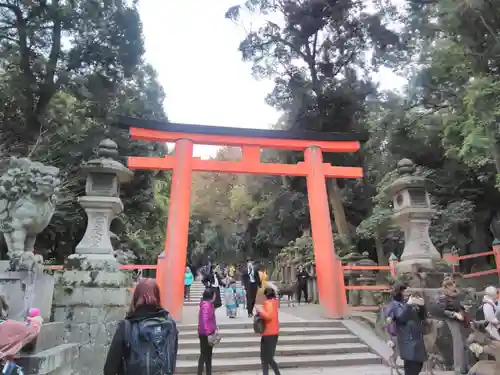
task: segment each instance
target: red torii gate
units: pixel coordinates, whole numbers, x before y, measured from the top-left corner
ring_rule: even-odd
[[[334,152],[345,153],[358,151],[360,147],[360,136],[356,134],[265,130],[181,124],[119,117],[118,126],[128,128],[133,140],[161,142],[175,142],[174,154],[163,157],[128,157],[128,167],[137,170],[173,170],[172,183],[164,252],[159,256],[157,268],[157,279],[160,287],[163,306],[177,319],[181,318],[184,299],[183,292],[183,283],[187,252],[187,243],[190,211],[192,171],[281,175],[290,176],[305,176],[307,180],[307,187],[320,302],[328,317],[339,318],[345,314],[347,306],[345,293],[336,286],[343,276],[342,266],[335,253],[326,183],[326,178],[361,178],[363,174],[361,167],[337,167],[323,162],[323,152]],[[193,157],[193,144],[225,146],[236,146],[242,148],[242,159],[238,161],[203,160]],[[260,152],[262,148],[304,151],[304,162],[293,164],[261,163]]]

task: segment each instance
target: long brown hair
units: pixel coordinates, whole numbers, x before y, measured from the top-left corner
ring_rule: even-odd
[[[141,278],[135,288],[130,308],[129,313],[133,313],[140,306],[144,305],[153,306],[157,308],[157,309],[161,309],[160,300],[160,291],[155,279],[147,278]]]

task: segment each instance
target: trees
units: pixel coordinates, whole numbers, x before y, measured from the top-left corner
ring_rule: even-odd
[[[437,212],[432,229],[435,245],[441,250],[454,246],[464,253],[483,251],[490,246],[493,237],[489,227],[497,221],[498,190],[495,186],[498,171],[496,111],[497,90],[496,69],[497,38],[496,9],[491,8],[491,3],[452,2],[448,0],[419,1],[411,0],[395,5],[389,1],[377,3],[375,9],[367,7],[366,2],[317,0],[285,1],[249,0],[228,10],[226,18],[242,25],[248,14],[259,14],[264,20],[255,28],[246,28],[248,35],[239,47],[244,61],[250,62],[254,76],[259,79],[273,78],[276,88],[267,96],[267,102],[283,112],[279,128],[294,127],[319,131],[365,131],[370,137],[359,155],[327,155],[326,161],[339,165],[363,164],[366,176],[360,181],[331,181],[329,187],[330,201],[335,220],[336,246],[340,251],[369,250],[383,263],[391,252],[399,253],[402,248],[401,232],[392,225],[390,204],[383,195],[384,187],[395,177],[394,168],[401,158],[411,158],[419,167],[418,172],[427,177]],[[286,205],[295,195],[305,208],[301,221],[289,222],[295,230],[288,230],[281,245],[278,241],[280,231],[274,231],[272,224],[263,220],[264,214],[246,218],[247,233],[251,233],[249,246],[255,250],[264,238],[266,244],[274,243],[278,249],[269,255],[277,254],[280,248],[295,248],[303,228],[308,229],[306,190],[300,178],[274,180],[279,187],[273,188],[260,178],[260,196],[251,196],[247,185],[236,187],[247,210],[253,198],[258,198],[260,212],[279,213],[279,202]],[[405,89],[382,92],[371,78],[379,66],[385,66],[409,76]],[[275,156],[286,162],[296,162],[301,157],[296,154],[279,152]],[[266,222],[258,231],[254,225]]]
[[[101,0],[69,1],[65,0],[35,1],[0,0],[0,141],[2,154],[26,156],[60,167],[64,184],[57,210],[51,223],[38,239],[37,248],[58,262],[71,253],[85,231],[85,215],[76,202],[76,197],[82,194],[84,185],[79,175],[79,164],[90,158],[98,142],[106,137],[112,138],[119,144],[121,155],[160,155],[166,151],[163,145],[153,145],[140,142],[131,142],[126,134],[109,126],[116,114],[161,119],[166,118],[162,105],[164,94],[153,69],[143,62],[143,46],[141,21],[134,2]],[[155,173],[137,172],[131,184],[122,188],[125,214],[113,223],[112,228],[120,237],[124,246],[133,249],[138,256],[146,259],[163,247],[163,225],[166,214],[165,204],[158,195],[168,189],[169,175],[160,175],[158,181],[154,180]]]

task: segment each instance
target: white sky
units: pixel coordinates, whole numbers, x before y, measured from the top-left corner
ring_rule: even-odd
[[[278,119],[279,113],[264,102],[265,97],[273,88],[272,81],[256,81],[251,74],[250,65],[242,62],[238,46],[245,36],[244,30],[223,17],[228,8],[239,3],[239,0],[141,0],[139,6],[144,29],[146,48],[146,60],[154,66],[166,93],[165,110],[171,122],[250,128],[267,128]],[[377,76],[383,88],[387,89],[404,85],[404,80],[385,70]],[[206,157],[214,154],[215,148],[211,146],[195,146],[194,155]]]

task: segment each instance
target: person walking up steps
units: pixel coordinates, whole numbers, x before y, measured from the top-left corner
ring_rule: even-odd
[[[198,362],[198,368],[197,375],[202,375],[205,367],[205,375],[212,375],[212,356],[213,348],[209,342],[209,336],[215,333],[217,329],[215,311],[213,304],[215,297],[212,289],[206,289],[203,294],[202,301],[200,302],[199,315],[198,330],[200,346],[200,354]]]
[[[264,320],[265,324],[264,330],[261,337],[260,356],[261,356],[262,370],[263,375],[269,375],[269,367],[271,367],[275,375],[280,375],[280,371],[277,363],[276,363],[274,358],[279,334],[279,327],[278,304],[275,292],[273,288],[267,287],[264,292],[266,299],[263,306],[257,306],[257,312],[262,319]]]
[[[243,283],[246,291],[247,307],[248,316],[251,317],[253,316],[253,311],[255,304],[256,297],[258,288],[261,286],[258,270],[255,268],[251,259],[248,259],[247,264],[246,270],[243,274]]]
[[[167,311],[160,306],[160,292],[155,280],[146,278],[140,280],[135,289],[133,296],[130,310],[125,319],[120,321],[110,346],[104,368],[103,375],[147,375],[151,374],[174,375],[176,367],[176,361],[178,346],[178,332],[176,324]]]
[[[194,277],[190,268],[188,267],[187,266],[185,271],[184,286],[184,299],[188,301],[190,301],[190,289],[192,284],[194,280]]]

